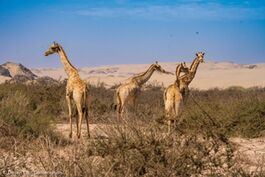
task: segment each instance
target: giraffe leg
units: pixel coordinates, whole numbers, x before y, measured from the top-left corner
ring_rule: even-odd
[[[173,122],[173,130],[177,129],[176,128],[176,119],[174,119]]]
[[[76,122],[76,129],[77,129],[76,133],[78,133],[79,120],[79,116],[78,118],[79,114],[77,108],[77,106],[75,111],[77,112],[75,112]],[[78,115],[77,116],[77,114],[78,114]]]
[[[120,113],[119,116],[120,114],[119,118],[123,119],[124,118],[125,110],[123,105],[122,104]]]
[[[121,120],[122,119],[124,115],[124,110],[125,112],[124,107],[124,102],[120,102],[118,112],[118,118]]]
[[[70,129],[69,137],[72,138],[72,112],[71,103],[71,99],[69,95],[67,95],[66,98],[68,106],[69,115],[69,119]]]
[[[121,109],[120,118],[124,120],[125,116],[126,116],[127,106],[126,107],[124,102],[121,107]]]
[[[118,89],[116,93],[116,105],[117,103],[116,108],[117,118],[120,119],[121,119],[122,110],[123,104],[123,102],[120,96],[120,89]]]
[[[86,120],[87,128],[88,138],[90,138],[89,124],[88,115],[88,108],[86,107],[84,111],[84,116]]]
[[[121,114],[121,116],[123,120],[127,117],[130,110],[131,103],[130,100],[131,102],[130,98],[128,98],[124,100],[122,104],[121,111],[122,109]]]
[[[78,140],[81,136],[81,129],[83,114],[82,107],[80,102],[79,102],[76,104],[77,108],[79,121],[78,119],[78,127],[77,130],[78,128],[77,134]]]
[[[170,134],[171,130],[171,120],[168,120],[168,134]]]
[[[120,119],[121,118],[122,106],[123,105],[119,104],[117,106],[117,117]]]

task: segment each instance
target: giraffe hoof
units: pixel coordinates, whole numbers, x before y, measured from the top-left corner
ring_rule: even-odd
[[[72,138],[72,133],[70,133],[69,136],[69,138]]]
[[[80,139],[81,135],[79,134],[77,134],[77,138]]]

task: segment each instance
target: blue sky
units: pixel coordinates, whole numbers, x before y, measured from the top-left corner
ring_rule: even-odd
[[[204,51],[206,60],[217,61],[233,61],[239,63],[254,63],[265,62],[265,0],[259,0],[214,0],[210,1],[202,0],[177,0],[173,1],[165,0],[48,0],[37,1],[33,0],[0,0],[0,63],[10,60],[21,63],[30,67],[60,67],[61,63],[56,55],[48,57],[43,56],[44,51],[51,45],[52,41],[56,41],[62,45],[72,63],[78,67],[116,64],[139,63],[150,63],[156,60],[163,62],[191,61],[196,51]]]

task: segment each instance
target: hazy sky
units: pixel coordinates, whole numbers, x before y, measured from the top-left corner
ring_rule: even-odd
[[[30,67],[62,67],[57,55],[46,57],[42,54],[55,40],[63,46],[71,61],[76,67],[131,63],[150,63],[156,60],[166,62],[183,61],[181,60],[191,61],[196,51],[205,51],[205,60],[226,61],[232,61],[240,63],[252,63],[265,62],[265,0],[259,0],[186,0],[81,0],[0,0],[0,63],[10,60],[21,63]]]

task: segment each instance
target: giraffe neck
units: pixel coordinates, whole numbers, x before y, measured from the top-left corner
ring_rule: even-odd
[[[148,81],[152,75],[155,70],[154,65],[151,65],[148,69],[148,70],[141,74],[133,78],[133,80],[134,80],[140,85],[142,85]]]
[[[72,65],[68,59],[68,58],[65,52],[61,46],[60,45],[58,53],[60,57],[61,61],[64,66],[65,72],[67,73],[68,77],[73,74],[74,74],[78,73],[76,68]]]
[[[196,57],[190,67],[189,72],[188,74],[184,74],[184,75],[180,77],[180,84],[183,85],[188,86],[194,78],[197,71],[198,67],[200,63],[197,59]]]
[[[176,79],[175,83],[176,83],[178,87],[180,83],[179,82],[179,78],[181,71],[181,65],[179,65],[181,64],[177,65],[175,75],[176,73]]]
[[[197,59],[197,57],[192,64],[190,68],[190,70],[192,78],[194,78],[195,75],[197,71],[198,67],[200,63],[199,59],[198,61]]]
[[[176,73],[175,71],[176,77],[176,79],[178,79],[180,75],[181,71],[181,65],[178,65],[176,68]]]
[[[195,63],[197,60],[197,58],[195,58],[190,66],[189,70],[190,68],[190,70],[194,67]]]

